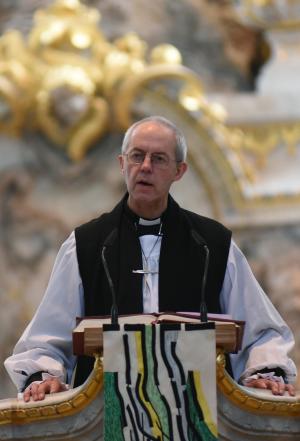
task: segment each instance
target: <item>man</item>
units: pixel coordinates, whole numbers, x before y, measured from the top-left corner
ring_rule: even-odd
[[[296,367],[288,355],[294,344],[291,333],[256,281],[243,255],[231,238],[231,232],[217,222],[180,208],[169,194],[171,185],[182,178],[187,169],[186,158],[187,147],[183,135],[171,122],[161,117],[150,117],[135,123],[126,133],[119,158],[120,166],[126,182],[128,193],[112,211],[76,229],[62,246],[57,257],[45,296],[32,321],[17,344],[13,355],[5,361],[6,368],[20,391],[24,389],[24,401],[44,399],[46,393],[58,392],[66,389],[65,381],[70,382],[76,360],[71,351],[71,332],[75,325],[75,316],[109,314],[111,307],[111,294],[100,256],[103,245],[108,238],[112,242],[107,249],[106,256],[117,295],[119,314],[165,311],[199,311],[199,296],[204,264],[204,252],[195,239],[195,232],[205,240],[210,251],[210,263],[207,281],[207,302],[209,312],[230,313],[235,319],[246,320],[246,324],[243,349],[239,354],[230,356],[234,378],[247,386],[269,389],[276,395],[282,395],[286,390],[291,395],[295,394],[294,387],[290,383],[296,376]],[[82,384],[92,367],[92,360],[84,357],[78,360],[75,385]]]

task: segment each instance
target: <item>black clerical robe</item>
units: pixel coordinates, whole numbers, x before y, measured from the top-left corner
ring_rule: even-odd
[[[162,216],[162,240],[159,265],[159,311],[199,311],[201,287],[204,267],[205,255],[204,248],[195,241],[192,230],[196,231],[205,241],[210,251],[210,261],[207,280],[206,297],[208,312],[220,313],[219,297],[225,274],[232,233],[222,225],[214,220],[199,215],[181,208],[170,195],[167,209]],[[142,256],[140,244],[133,218],[124,209],[128,195],[126,195],[113,210],[75,229],[76,245],[79,268],[84,290],[85,314],[90,316],[111,314],[112,296],[102,263],[101,254],[103,244],[112,231],[116,228],[116,234],[114,240],[106,250],[106,258],[117,296],[118,309],[120,314],[134,314],[143,312],[143,298],[142,291],[143,275],[131,271],[142,267]],[[93,367],[93,360],[88,357],[80,357],[75,378],[75,386],[81,384],[87,377]]]

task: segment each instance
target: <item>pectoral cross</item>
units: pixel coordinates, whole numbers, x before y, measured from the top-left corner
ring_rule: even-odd
[[[153,271],[147,268],[146,269],[134,270],[132,270],[132,273],[139,274],[147,275],[150,274],[158,274],[158,271]]]
[[[146,293],[150,294],[151,291],[149,281],[150,283],[149,276],[156,274],[158,274],[158,271],[154,271],[149,269],[146,267],[146,268],[138,270],[132,270],[132,273],[138,274],[142,274],[143,276],[144,289],[146,289]]]

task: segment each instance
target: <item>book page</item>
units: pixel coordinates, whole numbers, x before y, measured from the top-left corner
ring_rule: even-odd
[[[215,321],[222,320],[233,320],[232,316],[229,314],[224,314],[208,313],[208,320],[212,321],[217,320]],[[182,312],[177,312],[174,314],[179,315],[191,317],[195,317],[199,319],[200,319],[200,312],[192,312],[186,311],[188,312],[180,311]]]
[[[119,316],[117,321],[121,324],[138,324],[140,323],[145,324],[149,324],[156,321],[157,317],[155,315],[147,314],[141,314],[137,315]],[[107,317],[105,318],[86,318],[80,321],[80,322],[74,330],[76,332],[84,332],[84,328],[97,328],[102,327],[103,324],[111,324],[111,317]]]
[[[198,323],[200,320],[200,313],[196,312],[168,312],[164,313],[142,314],[137,314],[122,316],[122,315],[118,317],[118,322],[121,324],[139,324],[137,323],[148,324],[158,322],[166,321],[188,323]],[[111,324],[111,319],[110,315],[105,317],[94,318],[83,318],[74,330],[76,332],[83,332],[86,327],[93,328],[102,327],[103,324]],[[208,321],[234,321],[230,315],[226,314],[214,314],[208,313]]]

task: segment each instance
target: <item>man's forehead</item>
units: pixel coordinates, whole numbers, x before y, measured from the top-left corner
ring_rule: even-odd
[[[137,138],[140,140],[147,139],[158,140],[156,141],[163,140],[169,142],[175,143],[176,141],[174,132],[171,128],[159,123],[155,121],[145,122],[140,124],[136,127],[132,133],[130,144],[134,144],[134,140]]]

